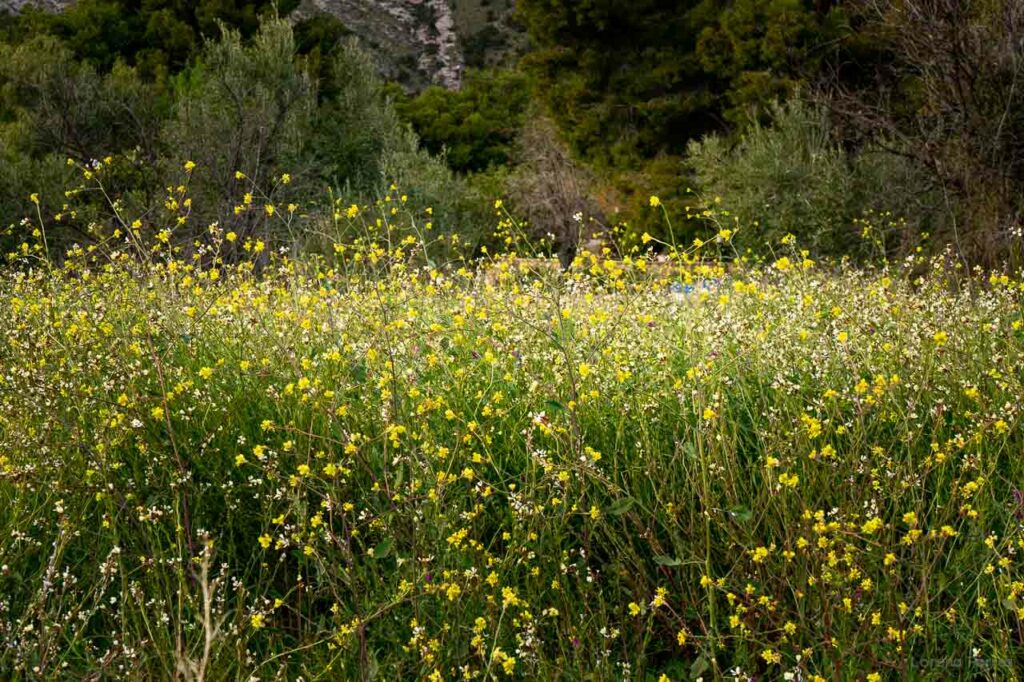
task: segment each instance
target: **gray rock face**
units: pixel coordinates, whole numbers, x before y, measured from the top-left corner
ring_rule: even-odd
[[[455,27],[455,20],[449,0],[304,0],[291,16],[297,21],[318,14],[327,14],[336,17],[363,40],[378,56],[385,74],[415,89],[424,84],[433,83],[452,89],[459,88],[464,61]]]
[[[7,13],[15,13],[20,12],[25,6],[33,6],[48,11],[60,11],[72,4],[74,0],[0,0],[0,14]]]

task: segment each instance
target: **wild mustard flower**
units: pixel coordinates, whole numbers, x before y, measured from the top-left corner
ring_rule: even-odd
[[[0,631],[13,633],[0,665],[26,675],[37,651],[69,662],[69,676],[101,668],[107,652],[61,651],[37,637],[40,622],[65,623],[69,605],[90,616],[81,637],[115,634],[124,644],[110,663],[129,676],[159,676],[149,658],[129,656],[152,637],[131,623],[155,622],[205,640],[202,612],[207,603],[218,649],[260,652],[230,660],[232,675],[265,654],[288,675],[313,668],[346,680],[366,674],[365,645],[382,667],[439,679],[548,678],[572,665],[626,679],[651,652],[675,650],[686,661],[725,656],[745,674],[817,676],[836,655],[862,680],[904,654],[969,656],[973,646],[1013,661],[1018,643],[991,633],[1012,631],[1023,610],[1020,464],[1005,455],[1019,445],[1022,340],[1014,330],[1021,289],[1014,278],[980,287],[973,300],[927,278],[915,285],[897,263],[884,274],[807,267],[809,256],[794,247],[785,262],[714,264],[680,255],[669,276],[696,295],[671,297],[661,262],[596,253],[552,283],[519,258],[488,251],[486,266],[423,264],[420,235],[390,234],[389,210],[404,203],[396,190],[390,202],[368,203],[350,216],[369,236],[328,252],[315,266],[283,257],[271,232],[203,229],[197,246],[170,219],[116,238],[160,245],[150,264],[105,264],[71,248],[65,275],[25,268],[0,279],[0,325],[9,359],[0,372],[0,496],[15,509],[16,536],[0,567],[18,574],[0,600]],[[67,547],[49,579],[38,548]],[[957,358],[926,352],[957,341]],[[737,236],[722,228],[700,234],[707,241]],[[184,213],[187,197],[172,184],[175,210]],[[937,585],[937,570],[965,576]],[[925,576],[926,596],[906,593]],[[59,583],[62,599],[38,597]],[[344,224],[347,201],[330,210]],[[268,194],[246,185],[260,206]],[[265,208],[246,220],[266,221]]]
[[[867,535],[872,535],[880,530],[884,527],[884,523],[879,517],[874,517],[864,523],[861,528],[861,532]]]

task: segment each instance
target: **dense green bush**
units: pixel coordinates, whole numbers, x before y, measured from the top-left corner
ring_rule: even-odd
[[[284,19],[268,19],[251,39],[224,25],[221,39],[208,42],[193,64],[170,79],[165,93],[120,61],[107,74],[76,58],[72,50],[54,37],[38,36],[19,45],[2,48],[0,126],[0,204],[9,242],[20,245],[32,228],[11,223],[36,210],[28,196],[38,194],[45,214],[63,216],[51,229],[49,245],[58,250],[71,243],[95,241],[87,226],[93,221],[131,223],[140,216],[175,214],[180,235],[204,232],[212,222],[238,235],[242,243],[251,236],[300,246],[310,242],[296,226],[316,223],[315,213],[331,223],[332,199],[357,204],[386,193],[393,183],[407,198],[407,210],[431,211],[434,230],[458,230],[471,242],[480,241],[491,219],[479,210],[485,203],[441,161],[420,148],[416,135],[398,116],[368,54],[353,41],[343,41],[326,54],[301,57],[293,28]],[[65,163],[68,159],[87,169],[102,160],[102,177],[75,195],[74,210],[64,210],[64,190],[73,189]],[[272,220],[278,210],[315,217],[313,221]],[[187,207],[176,206],[183,181],[191,199]],[[320,44],[329,39],[303,34],[303,40]]]
[[[900,239],[927,226],[936,216],[926,193],[920,193],[921,178],[905,160],[894,154],[871,148],[848,154],[834,141],[826,112],[821,107],[797,99],[771,107],[771,124],[754,121],[736,143],[715,134],[688,145],[688,160],[703,200],[715,207],[726,228],[735,229],[734,243],[741,249],[765,250],[790,233],[815,253],[836,255],[873,253],[881,256],[899,246]],[[899,234],[879,234],[876,230],[899,227]],[[911,223],[899,220],[906,215]]]
[[[135,70],[118,61],[108,73],[101,73],[88,63],[77,61],[67,46],[50,36],[37,36],[16,46],[0,46],[0,210],[0,225],[9,240],[18,244],[25,236],[17,220],[36,211],[28,197],[38,195],[41,209],[52,215],[62,211],[66,199],[64,192],[71,188],[67,159],[86,165],[111,155],[130,154],[135,162],[121,165],[107,176],[108,190],[120,194],[130,194],[137,203],[148,204],[157,185],[154,163],[159,155],[159,134],[167,108],[151,86],[142,82]],[[88,239],[88,224],[107,208],[105,201],[98,201],[88,210],[65,214],[50,236],[50,246],[58,250],[68,243]]]
[[[155,155],[154,143],[162,112],[152,88],[142,83],[135,70],[118,61],[108,72],[101,72],[87,62],[77,60],[68,46],[53,37],[37,36],[17,46],[0,46],[0,108],[7,119],[24,122],[22,142],[29,154],[38,155],[56,153],[83,161],[119,151],[141,147],[151,159]]]
[[[203,47],[203,40],[220,36],[220,25],[226,25],[249,37],[259,29],[259,16],[277,11],[287,14],[297,3],[290,0],[280,3],[259,0],[255,2],[240,2],[236,0],[201,0],[194,2],[179,0],[78,0],[60,13],[50,13],[28,7],[22,15],[9,19],[11,26],[8,37],[13,40],[39,35],[53,36],[63,41],[78,59],[88,62],[102,71],[109,70],[119,59],[139,67],[148,78],[162,81],[189,63]]]
[[[470,71],[460,91],[450,91],[437,86],[431,87],[413,98],[397,101],[397,112],[413,125],[425,148],[435,154],[445,153],[449,165],[456,171],[467,172],[482,171],[497,165],[505,165],[510,162],[517,134],[523,122],[530,99],[530,92],[527,77],[518,71],[504,70]]]
[[[805,0],[644,0],[629,3],[607,0],[579,3],[556,0],[522,0],[516,8],[537,48],[523,60],[525,67],[538,81],[538,92],[576,152],[602,164],[633,167],[662,153],[681,154],[689,140],[723,128],[725,120],[737,120],[748,104],[764,104],[770,97],[790,93],[795,85],[813,77],[841,43],[843,21],[834,3]]]
[[[322,185],[335,188],[340,201],[347,205],[390,193],[406,198],[405,208],[416,214],[423,230],[429,222],[432,233],[457,234],[470,243],[479,243],[486,235],[489,218],[482,210],[482,197],[464,178],[456,177],[443,156],[435,156],[421,147],[417,134],[397,115],[388,89],[377,73],[369,54],[353,39],[344,41],[333,57],[323,86],[335,95],[326,99],[318,111],[311,141],[307,146],[310,166],[318,175]],[[440,258],[450,252],[438,250]]]
[[[243,194],[257,187],[277,187],[285,172],[301,179],[303,150],[309,140],[316,104],[315,87],[297,57],[291,28],[283,19],[266,22],[250,44],[244,44],[238,31],[226,30],[221,40],[208,45],[203,53],[201,65],[184,73],[175,83],[175,117],[164,128],[165,163],[175,170],[190,161],[197,165],[190,182],[190,192],[208,212],[199,217],[201,222],[219,221],[225,228],[235,229],[243,238],[256,228],[255,211],[235,212],[234,207],[243,203]],[[285,187],[281,191],[289,197],[295,194],[295,188]]]
[[[387,153],[416,151],[417,140],[398,118],[370,57],[354,39],[345,41],[333,57],[327,69],[325,87],[335,94],[324,102],[317,115],[310,152],[314,160],[313,164],[324,181],[359,192],[379,189],[384,179],[383,157]]]

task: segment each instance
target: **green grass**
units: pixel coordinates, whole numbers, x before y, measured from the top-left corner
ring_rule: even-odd
[[[916,283],[900,268],[864,272],[789,263],[732,270],[693,265],[681,275],[698,287],[691,295],[673,295],[664,280],[640,273],[647,261],[581,263],[573,275],[553,278],[499,258],[482,274],[419,270],[396,263],[375,276],[358,275],[354,246],[334,268],[273,259],[263,270],[163,260],[147,267],[72,259],[61,269],[16,267],[0,280],[0,678],[137,679],[687,679],[741,676],[827,680],[1015,678],[1021,663],[1023,468],[1021,457],[1022,287],[1014,280],[977,281],[961,292],[938,269]]]

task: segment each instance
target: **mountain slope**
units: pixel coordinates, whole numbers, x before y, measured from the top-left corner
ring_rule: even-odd
[[[519,50],[525,39],[512,20],[514,0],[301,0],[289,16],[295,22],[321,15],[333,16],[361,40],[375,55],[383,76],[402,84],[407,90],[416,91],[432,83],[451,89],[458,89],[465,66],[478,67],[507,63]],[[18,12],[30,5],[49,11],[61,11],[73,4],[74,0],[0,0],[0,12]]]
[[[385,74],[412,89],[416,89],[432,82],[452,89],[459,86],[464,61],[454,25],[454,20],[448,0],[303,0],[290,17],[297,21],[318,14],[326,14],[337,18],[364,41],[378,57]]]

